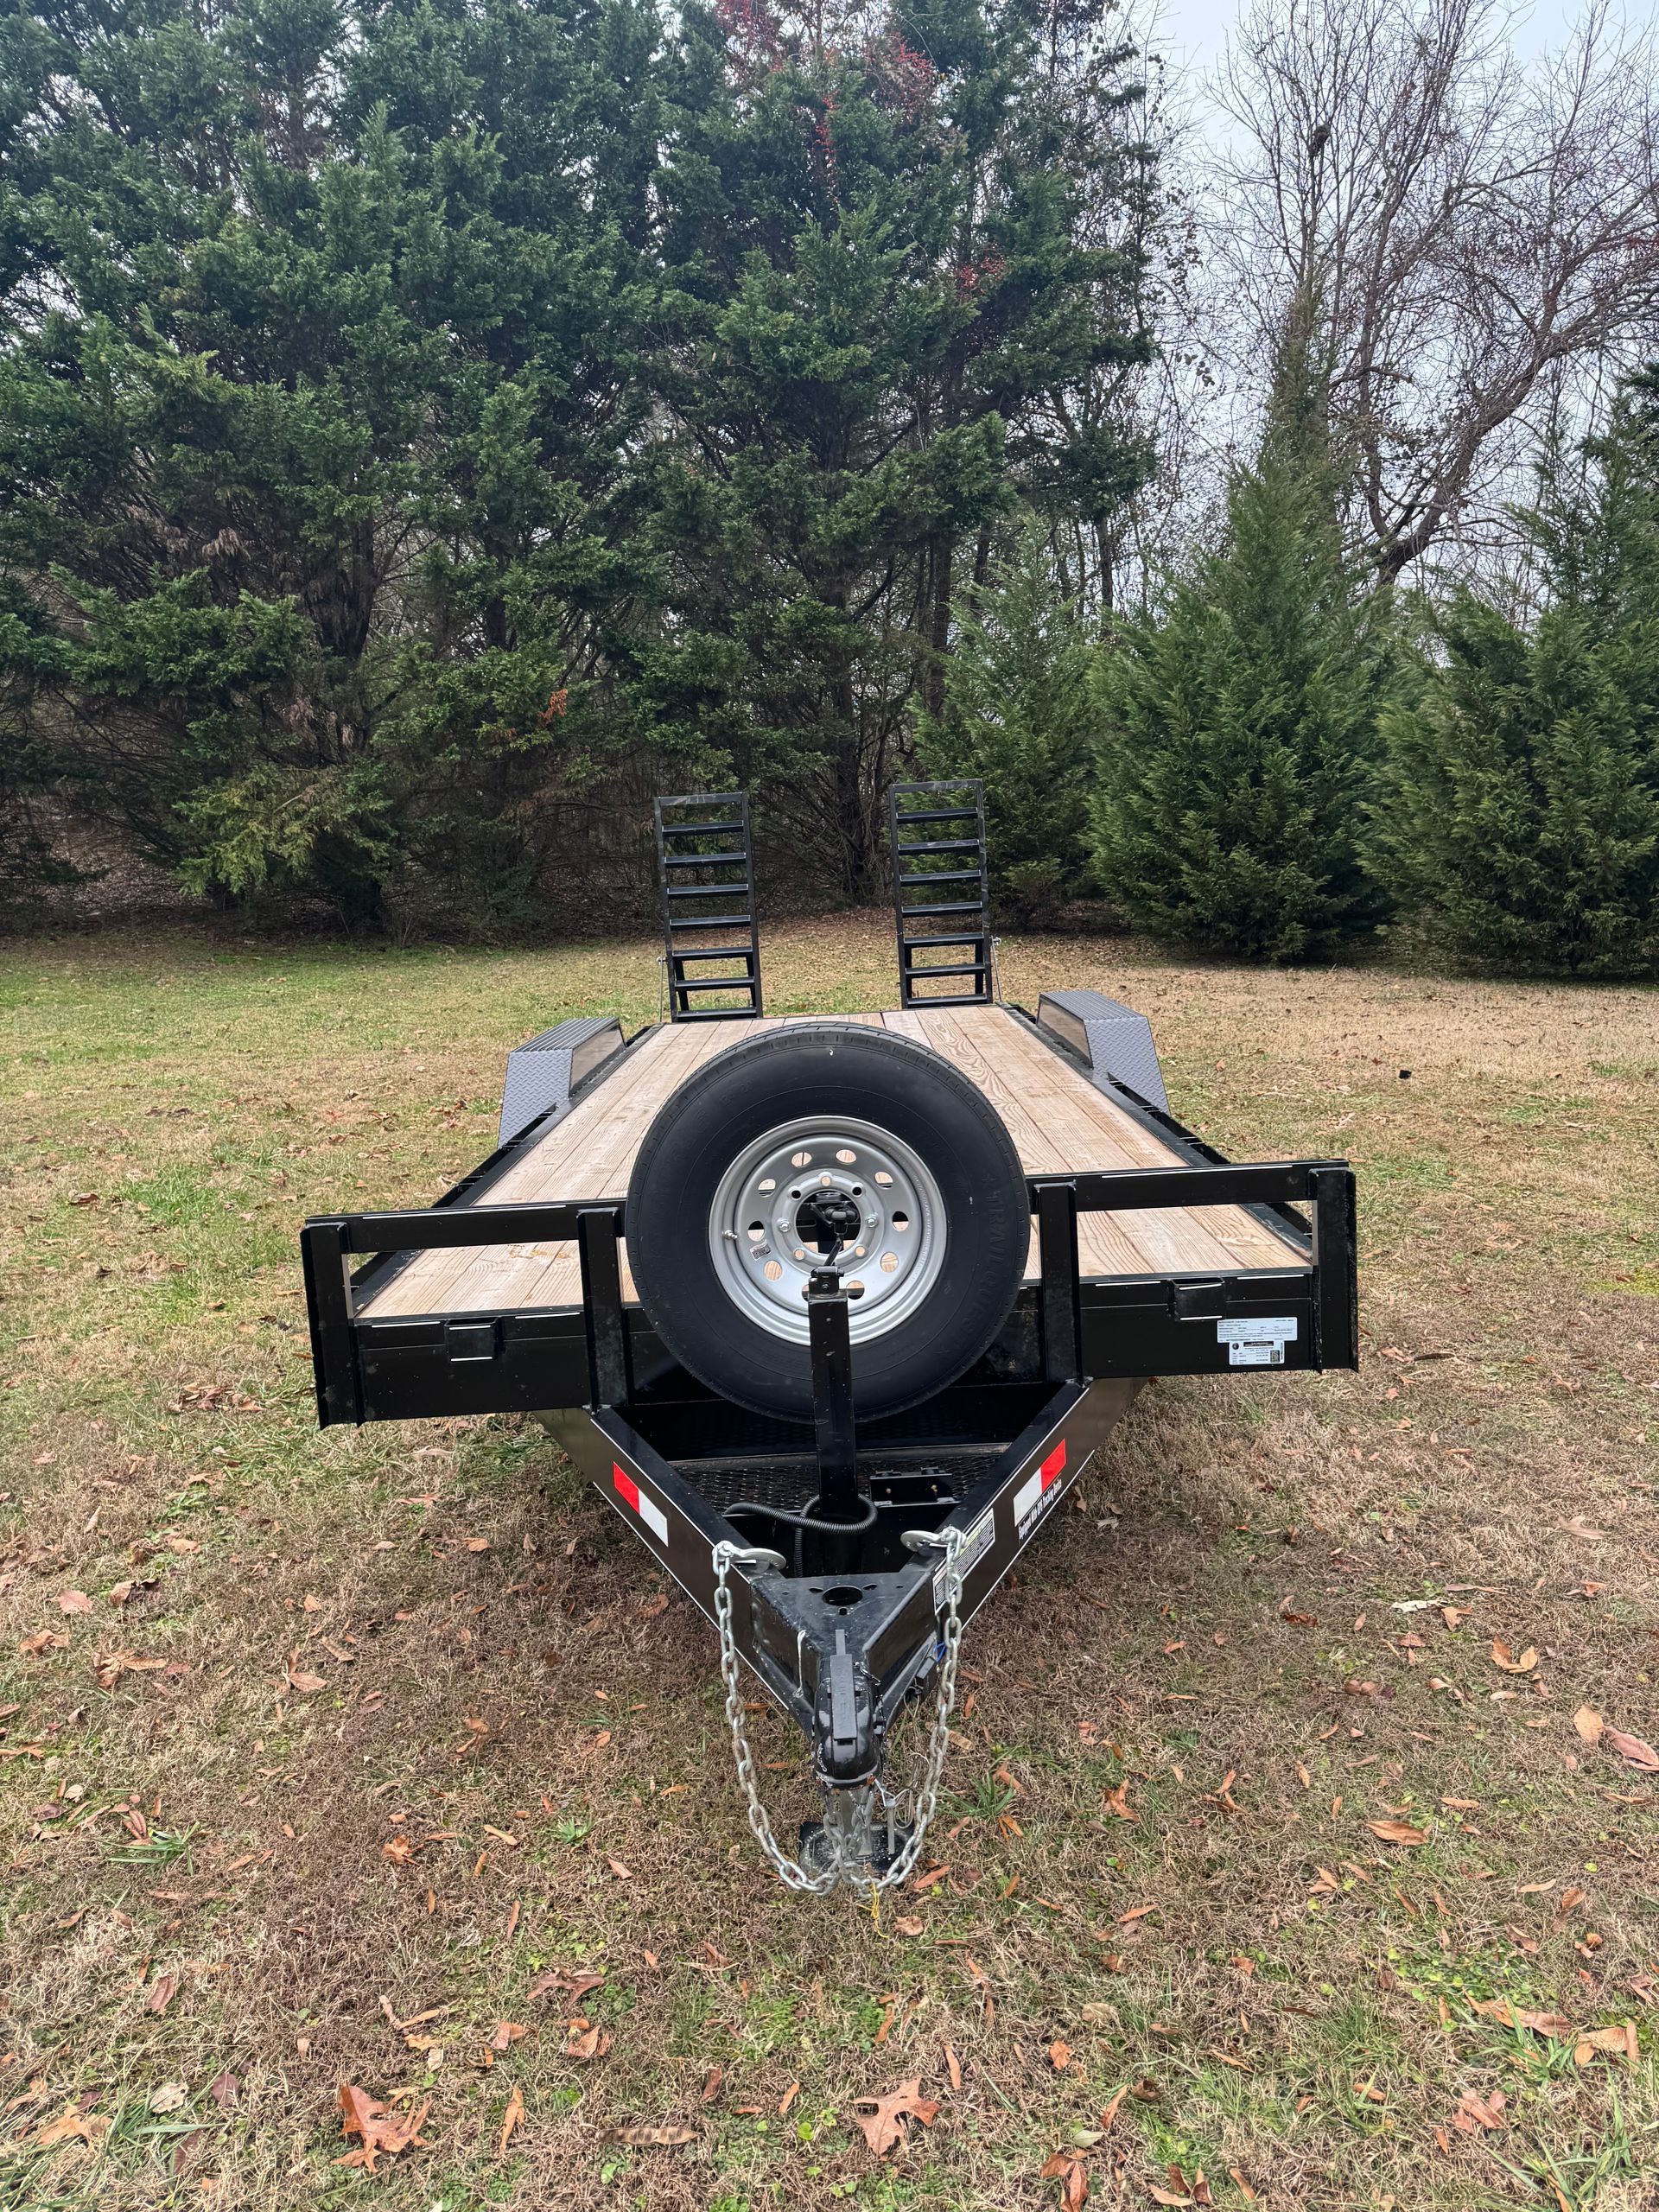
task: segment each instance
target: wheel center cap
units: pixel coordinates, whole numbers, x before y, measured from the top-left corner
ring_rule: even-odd
[[[796,1218],[796,1233],[803,1243],[812,1243],[821,1254],[830,1252],[836,1243],[854,1245],[864,1224],[859,1204],[848,1193],[832,1189],[812,1193],[802,1203]]]

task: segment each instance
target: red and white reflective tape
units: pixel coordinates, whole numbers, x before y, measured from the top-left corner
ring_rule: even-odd
[[[1014,1502],[1014,1514],[1016,1523],[1022,1522],[1064,1471],[1066,1463],[1066,1443],[1062,1438],[1016,1493]]]
[[[620,1466],[613,1463],[613,1482],[615,1491],[662,1543],[667,1545],[670,1532],[667,1517],[661,1509]]]

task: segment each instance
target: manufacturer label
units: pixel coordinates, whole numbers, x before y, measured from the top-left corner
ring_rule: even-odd
[[[1067,1464],[1067,1446],[1062,1438],[1014,1495],[1014,1508],[1017,1537],[1022,1543],[1052,1505],[1058,1493],[1057,1486]]]
[[[1298,1319],[1293,1316],[1247,1316],[1217,1321],[1217,1342],[1228,1344],[1230,1365],[1233,1367],[1281,1367],[1285,1363],[1285,1344],[1298,1338]]]
[[[957,1573],[964,1585],[971,1567],[990,1549],[995,1536],[994,1513],[988,1510],[969,1530],[956,1560]],[[943,1611],[946,1602],[946,1567],[942,1564],[932,1579],[936,1611]]]
[[[613,1480],[614,1491],[661,1542],[666,1546],[669,1539],[669,1525],[666,1516],[654,1500],[619,1465],[613,1464]]]

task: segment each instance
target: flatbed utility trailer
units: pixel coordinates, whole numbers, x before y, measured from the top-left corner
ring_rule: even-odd
[[[652,1554],[715,1625],[739,1777],[756,1836],[791,1887],[902,1880],[914,1865],[939,1786],[963,1627],[1006,1577],[1149,1376],[1357,1365],[1354,1176],[1339,1159],[1231,1165],[1171,1116],[1146,1020],[1092,989],[1046,992],[1032,1011],[997,997],[977,790],[901,786],[893,819],[902,1007],[836,1019],[764,1014],[744,800],[731,795],[658,802],[669,1018],[627,1036],[613,1016],[563,1020],[510,1056],[499,1149],[430,1209],[315,1218],[302,1238],[322,1425],[513,1411],[537,1414]],[[757,1791],[742,1713],[757,1684],[805,1733],[824,1807],[793,1857],[779,1846]],[[934,1713],[919,1782],[901,1792],[882,1773],[887,1732],[905,1701],[931,1683]]]

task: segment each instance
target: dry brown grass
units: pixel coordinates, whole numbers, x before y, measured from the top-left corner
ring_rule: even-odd
[[[0,972],[7,1123],[0,1408],[8,1457],[0,1517],[9,1993],[0,2203],[328,2207],[378,2193],[395,2206],[1039,2206],[1059,2201],[1038,2169],[1062,2145],[1081,2152],[1093,2203],[1147,2204],[1202,2167],[1220,2205],[1643,2208],[1656,2151],[1654,1781],[1573,1733],[1580,1703],[1653,1737],[1659,1254],[1653,1221],[1659,1001],[1651,992],[1435,982],[1378,969],[1285,976],[1173,965],[1117,939],[1008,945],[1008,993],[1092,981],[1153,1015],[1177,1110],[1238,1157],[1346,1150],[1362,1170],[1366,1363],[1360,1376],[1167,1382],[1144,1395],[1085,1493],[969,1635],[972,1699],[937,1838],[944,1878],[887,1910],[790,1899],[759,1866],[728,1775],[710,1636],[681,1599],[652,1615],[653,1571],[534,1428],[504,1423],[315,1433],[293,1235],[306,1211],[428,1194],[489,1148],[503,1050],[527,1030],[582,1007],[652,1012],[655,948],[641,944],[538,957],[222,951],[178,940],[13,949]],[[890,944],[878,918],[856,917],[769,933],[773,1007],[872,1007],[890,995]],[[427,2140],[369,2177],[340,2166],[339,2082],[431,2097]],[[943,2110],[881,2169],[852,2126],[852,2099],[915,2075]],[[1496,1994],[1591,2025],[1635,2020],[1638,2057],[1592,2056],[1471,2011]],[[569,2000],[527,1993],[548,1967],[605,1971],[582,2006],[609,2050],[565,2056]],[[620,2145],[619,2124],[689,2121],[689,2146]],[[1464,2091],[1504,2101],[1497,2130],[1452,2126]],[[767,1738],[780,1804],[798,1798],[793,1742]],[[1430,1840],[1391,1847],[1365,1824],[1403,1809]],[[1493,1666],[1492,1637],[1541,1655],[1525,1675]],[[74,2105],[97,2139],[40,2139]],[[501,2153],[501,2118],[516,2087],[525,2116]],[[1109,2134],[1091,2144],[1103,2105],[1132,2083]],[[498,2021],[529,2031],[485,2064]],[[110,1675],[119,1652],[165,1665]]]

